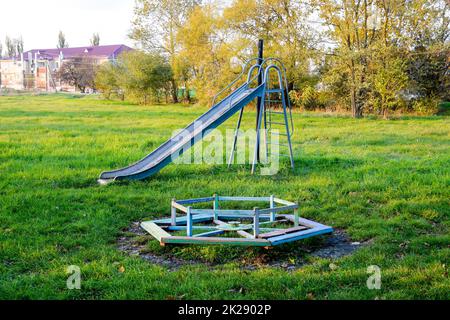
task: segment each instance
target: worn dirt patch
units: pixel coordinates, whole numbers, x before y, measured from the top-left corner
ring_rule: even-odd
[[[309,241],[300,241],[277,247],[273,247],[268,249],[256,248],[239,248],[243,251],[237,258],[236,255],[225,261],[209,261],[205,259],[197,257],[192,259],[180,258],[176,249],[165,248],[162,252],[153,252],[148,245],[150,241],[156,241],[140,227],[140,222],[134,222],[130,227],[123,231],[122,235],[118,240],[118,249],[132,256],[137,256],[151,263],[163,266],[170,270],[176,270],[183,266],[201,264],[211,268],[222,265],[227,262],[238,262],[243,269],[250,270],[254,270],[263,267],[267,267],[282,268],[290,272],[308,264],[308,257],[316,257],[332,259],[337,259],[351,254],[356,250],[363,246],[367,245],[371,241],[361,242],[353,242],[343,230],[336,230],[330,235],[326,235],[318,237]]]

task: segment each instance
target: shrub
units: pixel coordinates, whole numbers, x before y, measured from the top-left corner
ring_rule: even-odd
[[[413,101],[412,106],[413,110],[418,113],[420,114],[429,115],[435,114],[438,112],[439,108],[439,104],[440,100],[436,98],[432,97],[430,98],[423,98]]]
[[[308,110],[313,110],[317,108],[318,106],[318,96],[317,91],[311,86],[307,86],[304,90],[302,94],[302,99],[301,99],[303,107]]]
[[[301,105],[301,94],[300,92],[295,90],[291,90],[289,93],[289,97],[293,107],[298,107],[298,109]]]

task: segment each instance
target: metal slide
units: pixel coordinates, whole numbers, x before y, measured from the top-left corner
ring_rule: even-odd
[[[229,95],[210,109],[178,134],[173,137],[143,159],[127,167],[118,170],[103,172],[100,176],[99,183],[104,184],[117,180],[140,180],[150,176],[156,173],[171,162],[204,136],[207,131],[214,129],[244,107],[254,99],[264,95],[264,84],[260,85],[255,88],[250,88],[248,80],[244,85],[235,90]]]

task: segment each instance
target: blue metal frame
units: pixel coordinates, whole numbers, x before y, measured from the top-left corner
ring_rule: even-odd
[[[205,245],[216,244],[253,246],[273,246],[319,235],[334,232],[331,227],[299,217],[298,204],[270,196],[271,197],[223,197],[215,195],[211,197],[182,200],[172,200],[171,217],[152,221],[143,222],[141,226],[162,244],[201,244]],[[248,210],[223,210],[218,203],[222,201],[244,201],[265,202],[269,204],[268,208]],[[213,204],[213,209],[195,209],[190,205],[209,202]],[[236,232],[240,237],[214,237],[228,232]],[[169,231],[185,231],[187,236],[172,236]],[[276,227],[278,223],[289,222],[294,225],[290,228]],[[215,225],[194,225],[198,223],[205,223],[206,221]],[[294,210],[293,215],[279,213]],[[177,210],[185,214],[177,217]],[[195,230],[204,232],[194,234]],[[253,221],[247,224],[242,221]],[[273,227],[264,227],[268,224]],[[230,220],[235,223],[227,222]]]

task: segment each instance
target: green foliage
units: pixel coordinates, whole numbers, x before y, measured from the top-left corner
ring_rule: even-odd
[[[118,79],[119,69],[115,63],[104,63],[98,67],[96,71],[95,82],[96,87],[102,94],[106,99],[110,99],[113,93],[119,94],[120,90],[120,85],[119,87]]]
[[[170,91],[170,82],[173,76],[171,68],[162,56],[157,54],[151,54],[136,50],[129,52],[123,53],[114,64],[105,64],[98,69],[96,75],[96,83],[105,97],[110,98],[112,93],[116,93],[138,103],[146,104],[150,102],[160,102],[163,97],[167,102]]]
[[[319,106],[318,101],[318,96],[317,92],[315,88],[311,86],[308,86],[303,90],[302,95],[301,102],[303,107],[308,110],[313,110],[317,108]]]
[[[378,58],[380,62],[375,65],[376,72],[373,77],[373,88],[372,90],[373,102],[376,108],[382,111],[385,118],[387,118],[388,110],[394,110],[401,105],[402,101],[400,94],[400,92],[406,88],[408,81],[408,77],[405,71],[405,62],[400,58],[388,56]]]
[[[408,62],[408,74],[411,80],[412,89],[420,96],[426,98],[437,97],[450,99],[450,78],[448,74],[449,70],[448,54],[450,50],[445,50],[445,46],[442,46],[432,49],[438,53],[432,54],[428,54],[425,47],[416,48],[412,53],[412,55]]]
[[[291,102],[294,107],[299,107],[301,106],[302,96],[300,91],[298,90],[291,90],[289,93],[289,97]]]
[[[437,113],[439,109],[440,99],[431,97],[429,98],[424,98],[418,99],[413,101],[412,105],[412,109],[419,114],[428,115],[436,114]]]
[[[239,74],[239,64],[257,55],[256,43],[259,38],[265,41],[265,57],[279,57],[287,67],[288,91],[299,90],[309,87],[325,87],[326,94],[307,102],[307,109],[322,108],[351,111],[354,117],[361,117],[364,112],[382,113],[386,117],[389,111],[403,109],[408,102],[400,99],[400,95],[406,92],[411,96],[448,98],[449,87],[448,66],[449,10],[450,6],[446,0],[382,1],[312,0],[306,6],[303,0],[235,0],[224,5],[217,2],[205,2],[193,0],[159,1],[153,0],[137,0],[130,37],[137,42],[146,50],[162,54],[171,66],[173,74],[171,81],[172,101],[177,102],[178,85],[187,93],[194,87],[200,104],[210,103],[212,97]],[[314,28],[309,20],[319,16],[324,28]],[[187,94],[183,99],[190,102],[192,98]]]
[[[177,94],[179,81],[187,87],[189,75],[186,71],[186,66],[180,53],[180,39],[182,35],[179,31],[184,25],[190,14],[198,5],[201,1],[195,0],[137,0],[135,3],[134,14],[131,31],[129,36],[138,43],[147,51],[159,54],[165,57],[169,63],[173,73],[171,80],[171,89],[173,102],[178,102]]]
[[[305,299],[311,295],[319,299],[447,299],[450,288],[448,264],[450,257],[448,178],[450,174],[449,122],[447,117],[412,117],[386,121],[294,112],[294,124],[302,132],[293,136],[296,169],[292,171],[287,160],[281,161],[281,171],[274,177],[251,175],[247,166],[195,165],[170,165],[152,179],[101,186],[95,182],[100,171],[118,168],[138,160],[170,137],[173,130],[183,127],[207,110],[206,106],[185,107],[177,105],[148,107],[98,99],[94,96],[58,95],[0,97],[0,176],[0,298],[6,299],[165,299],[176,297],[187,299]],[[179,199],[201,197],[214,194],[257,196],[274,194],[281,198],[300,202],[300,215],[346,231],[353,241],[369,241],[367,245],[344,258],[326,259],[292,249],[293,259],[306,264],[297,271],[288,272],[280,268],[256,265],[253,270],[244,269],[239,261],[245,261],[249,253],[245,250],[192,249],[191,255],[204,256],[206,260],[220,263],[215,266],[196,264],[171,269],[120,251],[116,242],[131,223],[168,216],[172,196]],[[368,265],[379,265],[382,271],[382,290],[369,290],[366,286]],[[77,264],[81,269],[81,290],[68,290],[66,268]],[[254,128],[255,113],[250,110],[244,113],[242,128]],[[218,129],[224,130],[236,127],[233,117]],[[271,256],[271,250],[252,254]]]
[[[405,1],[373,1],[315,0],[321,17],[330,28],[327,35],[337,44],[331,56],[326,57],[322,73],[324,80],[339,98],[344,98],[350,103],[353,116],[358,117],[373,106],[385,115],[402,102],[398,100],[399,91],[408,88],[411,93],[428,96],[437,94],[445,95],[448,91],[448,38],[450,34],[449,23],[449,5],[447,1],[440,0],[431,2],[427,0]]]

